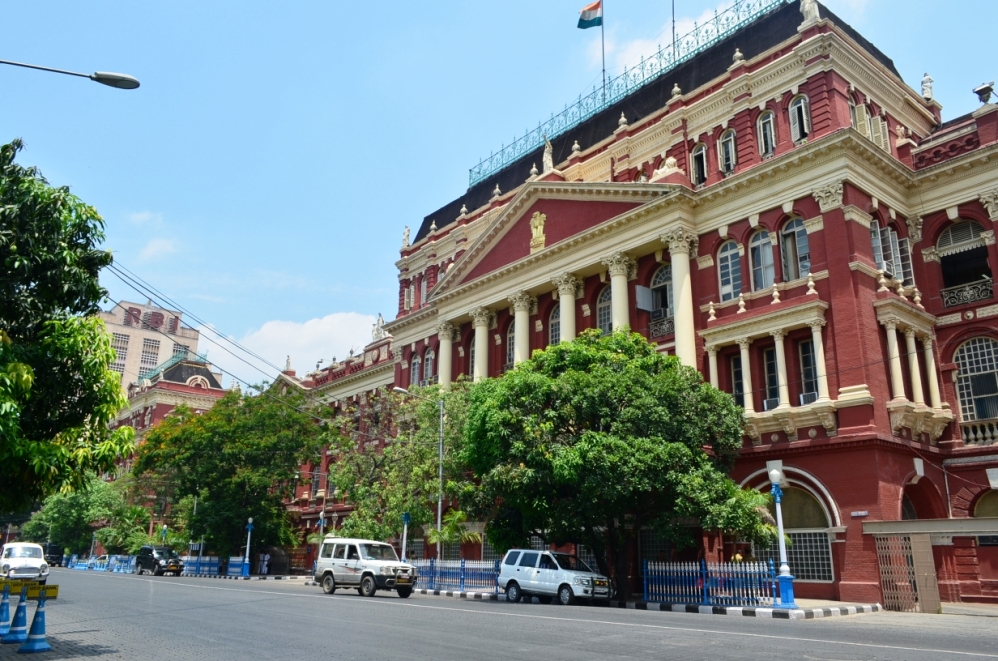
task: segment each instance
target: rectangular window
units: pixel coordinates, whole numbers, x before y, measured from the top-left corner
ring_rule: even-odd
[[[797,581],[829,582],[834,580],[831,556],[831,550],[827,531],[812,531],[802,532],[787,531],[787,535],[792,543],[788,543],[787,548],[788,563],[791,573]],[[780,563],[778,546],[774,543],[769,549],[754,545],[753,554],[756,559],[768,563],[771,558],[777,568]]]
[[[190,349],[189,345],[175,343],[173,346],[173,356],[181,355],[186,357],[189,353]]]
[[[141,351],[140,367],[145,371],[155,368],[158,364],[160,345],[159,340],[147,339],[143,339],[142,352]]]
[[[776,353],[775,348],[770,348],[763,351],[764,359],[764,371],[766,386],[766,399],[764,403],[764,410],[770,410],[776,408],[779,404],[779,386]]]
[[[123,374],[127,357],[129,338],[128,334],[112,333],[112,346],[117,356],[111,366],[111,369],[121,374]]]
[[[321,558],[331,558],[334,544],[323,544],[320,555]]]
[[[805,405],[814,402],[817,398],[817,371],[814,350],[814,346],[811,340],[799,342],[799,350],[801,371],[802,391],[800,398],[800,404]]]
[[[744,388],[741,357],[739,354],[731,358],[730,364],[731,368],[732,388],[731,392],[737,405],[744,407]]]

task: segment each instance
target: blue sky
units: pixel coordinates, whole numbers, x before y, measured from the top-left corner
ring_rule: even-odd
[[[418,226],[422,218],[463,192],[471,165],[591,88],[600,78],[599,31],[574,27],[584,0],[385,2],[174,2],[165,3],[107,2],[10,3],[5,8],[5,39],[0,58],[78,70],[122,71],[142,80],[139,91],[119,91],[80,79],[0,66],[0,85],[6,101],[0,114],[0,139],[24,138],[23,163],[37,165],[53,184],[65,185],[100,210],[107,223],[107,243],[119,261],[222,332],[247,344],[278,365],[288,353],[299,372],[365,343],[375,314],[393,318],[397,299],[396,261],[403,225]],[[828,0],[826,4],[892,58],[910,86],[930,71],[947,119],[977,108],[971,88],[998,77],[990,33],[973,33],[974,26],[995,26],[998,12],[995,0],[962,0],[948,3],[913,0]],[[606,0],[607,65],[611,76],[670,38],[669,0]],[[721,4],[716,0],[675,0],[680,34]],[[264,376],[203,342],[214,361],[249,381]],[[109,274],[105,282],[116,300],[142,298]]]

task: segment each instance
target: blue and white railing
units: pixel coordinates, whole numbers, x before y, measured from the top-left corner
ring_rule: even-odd
[[[408,561],[416,567],[419,577],[417,585],[430,590],[445,590],[498,593],[499,560],[491,561],[469,560],[443,560],[430,559]]]
[[[776,574],[773,562],[708,563],[702,560],[698,563],[694,562],[676,563],[644,562],[644,601],[651,602],[697,604],[703,605],[773,607],[778,593],[776,585]]]

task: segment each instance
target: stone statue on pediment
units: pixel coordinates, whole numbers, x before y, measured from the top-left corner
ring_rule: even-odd
[[[537,252],[545,247],[546,237],[544,233],[544,228],[546,221],[546,215],[536,211],[532,216],[530,222],[530,227],[532,235],[530,245],[531,253]]]
[[[818,21],[820,20],[819,10],[818,5],[816,0],[801,0],[800,5],[800,10],[803,16],[805,24]]]
[[[683,172],[678,166],[678,162],[677,159],[671,156],[667,156],[653,173],[652,178],[653,180],[676,172]]]
[[[922,96],[926,101],[931,101],[933,98],[933,87],[934,79],[926,72],[921,82]]]
[[[542,173],[546,173],[554,170],[553,155],[553,145],[547,138],[545,134],[544,139],[545,144],[542,161]]]
[[[401,248],[404,249],[408,248],[410,245],[410,228],[406,225],[403,232],[402,244]]]
[[[376,341],[383,339],[388,335],[384,328],[385,321],[381,313],[379,313],[375,324],[373,324],[372,331],[372,339]]]

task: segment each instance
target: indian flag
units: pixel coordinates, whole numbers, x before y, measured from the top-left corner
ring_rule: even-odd
[[[585,7],[581,10],[578,25],[578,29],[584,29],[601,26],[603,21],[602,14],[602,0],[598,0]]]

